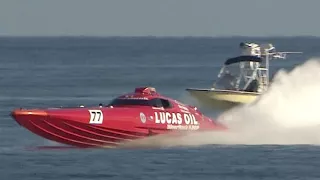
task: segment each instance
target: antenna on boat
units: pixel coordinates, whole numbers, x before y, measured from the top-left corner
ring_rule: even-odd
[[[261,44],[260,47],[262,54],[261,52],[261,57],[265,59],[266,62],[265,62],[266,80],[267,81],[266,84],[269,85],[269,61],[273,59],[286,59],[287,56],[285,55],[290,54],[300,54],[304,52],[277,52],[275,48],[272,44]]]

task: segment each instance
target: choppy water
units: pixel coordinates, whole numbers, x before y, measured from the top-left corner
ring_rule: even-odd
[[[274,44],[278,50],[291,51],[303,51],[304,55],[290,56],[288,60],[275,61],[272,65],[273,73],[280,68],[290,69],[312,57],[319,56],[320,52],[320,39],[313,38],[165,38],[0,38],[0,45],[0,117],[0,179],[16,180],[55,179],[182,179],[235,179],[239,180],[256,179],[320,179],[318,168],[320,164],[319,147],[313,144],[301,145],[209,145],[183,148],[179,147],[155,149],[117,150],[30,150],[29,147],[54,144],[29,132],[16,124],[9,116],[10,110],[20,107],[36,107],[94,105],[107,102],[119,94],[132,91],[136,86],[154,86],[160,93],[180,100],[186,103],[195,103],[184,90],[188,87],[210,87],[220,67],[224,60],[239,53],[237,47],[241,41],[270,42]],[[202,109],[207,115],[216,117],[222,112],[214,112]],[[306,108],[294,113],[308,113]],[[315,84],[319,82],[318,78],[314,80]],[[246,114],[252,119],[253,114]],[[298,95],[303,100],[304,95]],[[311,106],[317,106],[316,102]]]

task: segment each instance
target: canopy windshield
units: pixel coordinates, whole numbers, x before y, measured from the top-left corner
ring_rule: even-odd
[[[117,98],[113,100],[106,106],[115,106],[113,107],[122,106],[141,106],[158,107],[162,107],[166,108],[174,106],[169,102],[170,101],[165,99],[159,98],[154,98],[150,99],[144,98]]]
[[[151,100],[145,99],[129,99],[121,98],[117,98],[113,100],[107,105],[110,106],[152,106],[151,102],[149,101]]]
[[[253,61],[243,61],[239,60],[237,64],[234,60],[233,62],[226,65],[222,68],[218,76],[218,78],[213,87],[219,89],[234,90],[256,91],[257,86],[256,81],[255,81],[257,77],[257,69],[259,66],[259,62]],[[248,85],[249,80],[251,84],[248,87]]]

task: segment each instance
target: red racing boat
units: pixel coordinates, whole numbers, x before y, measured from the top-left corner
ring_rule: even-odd
[[[154,135],[178,131],[221,130],[227,129],[223,125],[219,124],[208,117],[205,116],[193,106],[183,104],[177,101],[163,96],[157,93],[155,88],[147,87],[137,87],[134,92],[120,96],[114,99],[106,106],[100,105],[96,107],[57,108],[39,109],[16,109],[11,114],[14,119],[22,126],[34,133],[47,139],[61,143],[78,147],[114,147],[127,140],[132,140]]]

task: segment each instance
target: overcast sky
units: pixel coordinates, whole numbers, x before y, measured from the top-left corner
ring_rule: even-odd
[[[226,36],[233,35],[256,36],[283,35],[309,35],[320,36],[320,30],[319,16],[320,12],[320,0],[0,0],[0,35],[30,35],[34,36],[41,35],[77,35],[100,36],[144,36],[148,35],[159,36]]]

